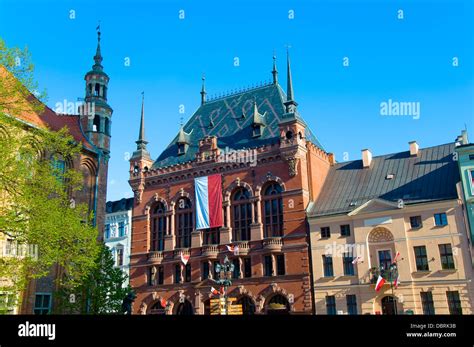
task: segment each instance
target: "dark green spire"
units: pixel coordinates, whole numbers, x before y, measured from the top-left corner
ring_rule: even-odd
[[[93,66],[93,70],[97,70],[102,71],[103,67],[101,64],[103,59],[102,55],[101,54],[100,39],[101,34],[100,30],[100,26],[99,25],[97,33],[98,35],[98,42],[95,56],[94,57],[95,64]]]
[[[136,158],[140,157],[143,158],[150,159],[150,155],[148,151],[147,152],[147,147],[148,141],[146,141],[145,136],[145,128],[144,107],[144,92],[142,92],[142,99],[141,116],[139,132],[138,140],[136,141],[137,147],[136,151],[133,153],[132,158]]]
[[[289,113],[294,113],[296,110],[297,104],[295,100],[294,101],[293,87],[291,69],[291,65],[289,51],[287,47],[287,101],[284,103],[286,107],[286,112]]]
[[[137,142],[136,140],[138,150],[143,149],[147,150],[146,149],[146,144],[148,143],[145,138],[145,129],[144,110],[144,92],[142,92],[142,99],[141,118],[140,124],[139,135]]]
[[[205,88],[205,76],[203,73],[202,78],[202,89],[200,93],[201,95],[201,105],[203,105],[205,103],[206,99],[206,93],[207,95]]]
[[[278,84],[278,73],[276,65],[276,56],[274,53],[273,58],[273,68],[272,72],[273,78],[273,84]]]

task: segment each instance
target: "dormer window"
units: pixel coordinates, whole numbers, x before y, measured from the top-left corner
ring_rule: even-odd
[[[179,143],[177,144],[178,150],[178,155],[184,155],[186,150],[185,146],[187,145],[184,143]]]
[[[261,125],[255,125],[253,128],[253,137],[257,137],[261,136]]]

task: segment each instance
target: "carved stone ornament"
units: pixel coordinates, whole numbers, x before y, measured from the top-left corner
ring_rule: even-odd
[[[290,157],[288,157],[287,160],[289,172],[289,174],[292,178],[293,177],[297,175],[297,163],[298,159],[292,156]]]

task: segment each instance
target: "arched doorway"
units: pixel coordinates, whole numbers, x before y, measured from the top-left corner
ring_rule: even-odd
[[[242,309],[243,315],[251,315],[255,314],[255,309],[256,311],[255,305],[251,298],[249,296],[245,295],[238,299],[236,303],[236,304],[241,305],[242,305]]]
[[[280,294],[275,294],[277,295],[272,296],[268,302],[266,306],[266,313],[270,315],[284,315],[289,314],[290,310],[290,306],[288,300],[284,296]]]
[[[386,296],[381,299],[382,313],[384,315],[396,315],[397,313],[397,302],[395,298],[391,296]]]
[[[160,301],[158,301],[152,306],[149,312],[150,315],[165,315],[166,313],[165,307],[163,307]]]
[[[211,313],[211,306],[210,301],[212,300],[208,299],[205,301],[204,302],[204,315],[210,315]]]
[[[191,303],[187,300],[186,299],[183,303],[179,303],[176,310],[176,315],[193,315],[194,313],[194,311]]]

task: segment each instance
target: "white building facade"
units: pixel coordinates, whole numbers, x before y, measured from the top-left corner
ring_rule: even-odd
[[[127,276],[127,280],[123,286],[127,286],[129,282],[128,278],[129,276],[131,242],[131,228],[132,218],[133,198],[107,202],[106,207],[106,211],[104,233],[104,244],[111,249],[115,264],[115,266],[121,269]]]

